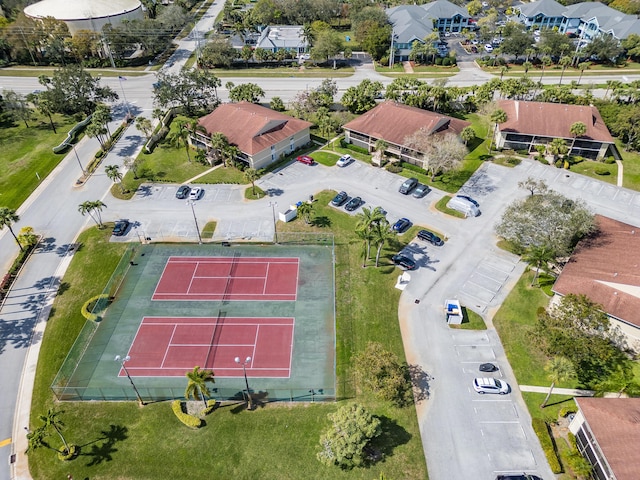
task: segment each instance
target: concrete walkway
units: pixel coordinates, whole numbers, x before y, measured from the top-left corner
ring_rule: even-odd
[[[559,395],[586,396],[591,397],[595,395],[595,391],[589,390],[574,389],[560,388],[554,388],[552,393]],[[550,387],[546,386],[539,386],[519,385],[519,389],[524,392],[544,393],[548,393]]]
[[[622,188],[623,184],[623,165],[622,161],[618,160],[617,159],[616,163],[618,167],[617,182],[617,186]]]

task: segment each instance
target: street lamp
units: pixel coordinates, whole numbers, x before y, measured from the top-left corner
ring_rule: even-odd
[[[393,30],[392,28],[391,42],[389,60],[389,68],[392,68],[394,64],[395,60],[394,55],[395,52],[394,47],[394,41],[397,37],[395,34],[394,28]]]
[[[252,411],[252,402],[246,371],[246,365],[250,363],[252,359],[250,356],[247,356],[244,362],[241,362],[240,357],[235,357],[234,362],[242,366],[245,382],[247,394],[248,404],[248,409]]]
[[[194,206],[195,202],[191,200],[188,200],[186,204],[191,206],[191,208],[192,212],[196,229],[198,237],[198,243],[202,245],[202,239],[199,228],[196,215],[195,213]]]
[[[119,81],[121,90],[123,95],[123,99],[127,110],[128,117],[131,117],[131,113],[129,107],[128,101],[127,101],[125,93],[122,82],[123,79],[126,80],[126,78],[121,76],[118,76]]]
[[[275,243],[277,244],[278,243],[277,230],[276,216],[275,211],[275,207],[277,207],[277,202],[269,202],[268,206],[271,206],[272,210],[273,223],[274,229]]]
[[[72,145],[73,150],[79,165],[81,169],[83,175],[86,176],[87,174],[86,170],[84,168],[78,155],[76,150],[75,145]]]
[[[130,360],[130,356],[126,355],[123,359],[120,355],[115,355],[114,361],[121,363],[121,365],[135,392],[138,402],[141,407],[145,405],[126,367],[124,363]]]

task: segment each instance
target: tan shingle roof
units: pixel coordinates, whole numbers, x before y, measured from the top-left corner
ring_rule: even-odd
[[[361,133],[399,145],[403,145],[406,137],[423,128],[432,133],[451,133],[458,134],[471,123],[437,113],[389,101],[385,101],[356,119],[344,125],[344,129]]]
[[[553,290],[562,295],[573,294],[583,294],[603,306],[605,313],[640,327],[640,228],[636,227],[596,214],[598,232],[580,242],[554,285]]]
[[[640,455],[638,455],[638,447],[640,443],[640,398],[589,398],[585,397],[575,399],[602,452],[605,456],[617,480],[640,480]]]
[[[209,114],[199,119],[198,123],[204,127],[208,133],[220,132],[224,134],[230,143],[238,146],[241,151],[249,155],[253,155],[299,132],[309,128],[312,124],[249,102],[222,104]]]
[[[512,100],[500,100],[497,105],[507,113],[507,121],[499,125],[501,131],[514,132],[544,136],[570,139],[574,136],[570,133],[571,124],[582,121],[587,127],[585,135],[579,138],[595,140],[607,143],[615,143],[596,107],[539,102],[532,102]]]

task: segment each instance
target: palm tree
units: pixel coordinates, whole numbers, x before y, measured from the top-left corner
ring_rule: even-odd
[[[27,433],[28,447],[25,453],[29,453],[32,451],[42,447],[46,447],[56,451],[58,450],[53,447],[51,447],[45,440],[48,435],[45,426],[41,426],[34,430]]]
[[[370,244],[373,238],[372,232],[368,230],[356,230],[355,232],[358,237],[363,240],[363,244],[362,252],[363,262],[362,267],[365,268],[367,259],[369,258]]]
[[[572,133],[573,139],[569,152],[572,152],[577,138],[585,134],[587,130],[587,129],[586,125],[582,122],[576,122],[571,125],[570,130],[571,135]]]
[[[210,391],[205,383],[210,382],[215,383],[214,376],[214,372],[210,370],[202,370],[200,366],[195,366],[193,370],[186,373],[185,375],[188,379],[188,383],[185,392],[185,398],[188,399],[192,397],[196,400],[202,399],[205,409],[207,406],[206,397],[210,395]]]
[[[245,179],[252,184],[252,193],[254,197],[256,195],[255,186],[255,181],[260,177],[256,169],[252,168],[247,168],[244,172]]]
[[[541,82],[544,74],[545,68],[551,65],[552,63],[551,57],[547,55],[546,55],[542,57],[541,62],[541,75],[539,81],[540,82]]]
[[[313,45],[315,38],[315,34],[312,28],[311,24],[306,23],[308,24],[303,25],[301,39],[307,43],[308,45],[308,49],[310,49]]]
[[[491,122],[494,123],[494,128],[492,137],[490,142],[489,149],[490,154],[492,150],[492,145],[495,139],[496,133],[499,125],[507,121],[507,115],[505,111],[501,109],[497,109],[490,115]]]
[[[119,183],[120,187],[122,193],[124,193],[124,187],[122,183],[123,175],[120,171],[118,165],[106,165],[105,168],[105,172],[108,178],[115,183]]]
[[[135,121],[135,125],[137,129],[143,133],[148,141],[153,133],[153,127],[151,121],[145,117],[141,116],[138,116]]]
[[[101,214],[102,208],[106,208],[106,204],[105,204],[100,200],[93,201],[86,201],[78,206],[78,210],[82,215],[89,214],[90,216],[98,226],[98,228],[102,228],[103,226],[101,218]]]
[[[234,160],[240,156],[242,152],[241,151],[236,145],[228,145],[223,152],[224,159],[225,161],[225,166],[227,163],[233,164]]]
[[[562,81],[566,68],[572,64],[572,60],[571,57],[565,56],[559,60],[559,64],[561,65],[562,69],[560,78],[559,82],[559,86],[562,82]]]
[[[532,62],[531,62],[527,60],[522,65],[524,69],[524,78],[526,78],[529,70],[533,65]]]
[[[20,243],[11,226],[21,218],[17,215],[16,210],[8,207],[0,207],[0,229],[7,227],[14,238],[19,247],[22,252],[23,248]]]
[[[584,70],[588,69],[589,65],[590,67],[590,62],[582,62],[578,64],[578,68],[580,71],[580,76],[578,81],[578,85],[580,84],[583,74]]]
[[[355,216],[356,220],[356,231],[364,231],[367,235],[360,237],[366,240],[366,258],[370,258],[370,248],[372,239],[370,234],[374,225],[386,219],[379,208],[369,209],[371,208],[363,207],[359,213]]]
[[[180,119],[175,122],[176,126],[168,139],[171,145],[177,148],[184,146],[186,151],[189,163],[191,162],[190,149],[189,138],[190,134],[188,120]]]
[[[310,224],[311,222],[311,216],[313,212],[313,204],[310,202],[302,202],[297,208],[298,213],[305,221],[305,223]]]
[[[474,139],[476,135],[474,130],[471,126],[467,126],[461,131],[460,136],[463,141],[465,145],[468,145],[468,142]]]
[[[568,381],[576,375],[574,366],[570,360],[565,357],[554,357],[547,362],[544,369],[548,374],[548,379],[552,382],[546,397],[540,407],[545,408],[551,395],[556,383]]]
[[[224,151],[229,147],[229,142],[227,138],[223,133],[219,132],[213,132],[210,137],[210,144],[211,148],[214,152],[214,156],[218,159],[224,159]],[[225,167],[227,166],[225,161]]]
[[[373,230],[372,228],[373,241],[377,246],[375,265],[377,268],[379,264],[379,258],[384,244],[396,236],[395,232],[391,228],[389,222],[385,220],[381,221],[374,225]]]
[[[538,277],[540,271],[549,272],[549,263],[555,259],[555,253],[551,247],[547,245],[541,245],[537,246],[530,246],[522,257],[523,260],[533,267],[535,272],[531,284],[533,286]]]
[[[63,444],[64,448],[64,453],[69,452],[69,446],[65,438],[62,434],[62,428],[64,428],[64,423],[57,417],[62,411],[56,411],[50,408],[45,415],[39,415],[39,419],[44,423],[44,428],[52,427],[56,432],[60,438]]]
[[[553,156],[555,161],[560,155],[560,157],[567,153],[568,151],[565,140],[561,138],[554,138],[551,143],[548,144],[548,150]]]

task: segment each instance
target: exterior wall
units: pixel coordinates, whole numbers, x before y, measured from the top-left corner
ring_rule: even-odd
[[[627,347],[633,350],[637,353],[640,352],[640,330],[637,326],[631,325],[625,322],[609,317],[611,327],[614,329],[618,329],[622,334],[627,342]]]
[[[286,139],[279,142],[271,147],[256,153],[253,156],[249,157],[249,163],[252,168],[259,169],[264,168],[274,162],[279,160],[281,155],[287,155],[304,146],[310,142],[310,133],[308,128]]]
[[[70,20],[59,19],[65,22],[72,37],[78,30],[89,30],[97,32],[101,32],[104,25],[109,24],[116,26],[120,25],[125,20],[132,20],[137,19],[142,20],[144,16],[141,6],[134,10],[117,15],[107,17]],[[38,19],[38,17],[34,17],[33,18]]]
[[[519,150],[527,150],[531,153],[536,153],[535,146],[548,144],[554,139],[550,137],[543,137],[522,133],[503,132],[499,130],[494,138],[497,148],[501,148]],[[568,154],[576,155],[595,160],[601,160],[607,155],[613,155],[616,160],[618,156],[615,149],[611,148],[611,144],[607,143],[578,139],[574,142],[573,138],[564,138],[568,147],[572,147]]]
[[[385,155],[395,157],[402,161],[424,168],[423,155],[419,152],[414,151],[404,146],[388,142],[388,141],[384,139],[387,143],[387,147],[384,152]],[[345,130],[345,141],[357,146],[368,149],[369,152],[373,151],[376,141],[380,139],[356,132],[353,132],[349,130]]]
[[[600,480],[609,480],[615,478],[607,463],[605,458],[597,444],[597,442],[590,430],[580,410],[569,425],[570,430],[576,437],[576,443],[579,451],[589,462],[593,467],[593,478]]]
[[[464,29],[469,28],[469,17],[464,17],[460,15],[456,15],[451,18],[440,18],[434,21],[434,28],[441,32],[460,32]]]
[[[527,17],[521,13],[518,17],[521,23],[528,27],[537,27],[537,29],[547,28],[551,29],[555,27],[560,27],[565,17],[549,17],[541,13],[536,15],[532,17]]]

